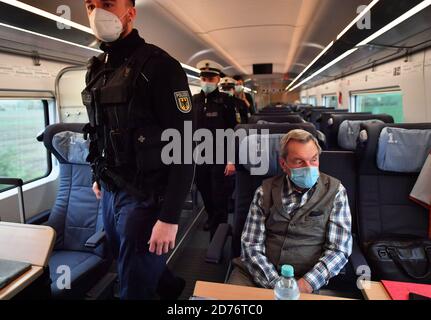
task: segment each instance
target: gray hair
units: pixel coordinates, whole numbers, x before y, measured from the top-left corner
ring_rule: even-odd
[[[304,130],[300,129],[296,129],[291,131],[282,138],[280,144],[280,151],[281,149],[280,155],[283,159],[287,158],[288,154],[288,143],[293,140],[294,141],[301,142],[299,143],[305,144],[311,141],[313,141],[318,149],[319,155],[321,154],[322,150],[319,144],[317,139],[310,133]]]

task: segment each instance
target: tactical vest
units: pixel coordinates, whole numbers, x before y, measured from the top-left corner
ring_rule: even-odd
[[[287,215],[283,209],[282,198],[283,187],[287,180],[285,175],[269,179],[263,182],[263,207],[266,218],[266,239],[265,243],[266,251],[266,255],[271,263],[276,266],[279,272],[284,264],[289,264],[293,266],[295,271],[295,277],[302,277],[313,268],[324,253],[324,247],[326,240],[327,226],[332,209],[333,209],[334,201],[339,189],[340,181],[321,173],[319,181],[313,194],[305,205],[289,215]]]
[[[105,62],[106,54],[90,60],[86,81],[87,86],[82,93],[83,102],[87,109],[89,121],[84,130],[86,136],[90,137],[90,151],[87,161],[91,163],[94,174],[97,180],[101,180],[109,189],[118,188],[125,189],[135,196],[145,196],[162,173],[164,166],[161,160],[161,151],[164,145],[161,139],[162,128],[158,124],[153,115],[148,97],[148,80],[144,74],[145,67],[151,58],[161,54],[162,50],[152,45],[143,43],[135,51],[133,55],[117,68],[109,68]]]

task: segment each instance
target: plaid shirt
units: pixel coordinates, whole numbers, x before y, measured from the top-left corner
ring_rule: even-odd
[[[345,188],[341,184],[335,198],[333,209],[330,215],[327,228],[326,241],[324,248],[324,253],[312,270],[311,270],[303,277],[311,286],[315,292],[328,283],[330,279],[338,274],[346,264],[352,251],[351,217],[347,194]],[[242,236],[242,252],[241,257],[242,261],[245,265],[257,284],[265,288],[273,288],[280,277],[275,266],[269,261],[265,254],[266,249],[265,247],[266,233],[265,226],[266,218],[263,211],[263,190],[261,186],[256,192],[247,219]],[[288,215],[294,215],[298,209],[304,206],[314,193],[316,186],[304,193],[298,191],[292,187],[292,183],[287,179],[288,183],[285,183],[282,198],[283,207]]]

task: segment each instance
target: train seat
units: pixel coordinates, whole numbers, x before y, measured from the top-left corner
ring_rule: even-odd
[[[344,120],[340,125],[338,133],[338,145],[341,149],[345,150],[354,151],[356,150],[362,124],[373,123],[378,123],[383,124],[384,122],[380,120]]]
[[[328,124],[323,131],[326,137],[327,141],[327,145],[329,150],[344,150],[338,145],[339,130],[342,123],[347,120],[352,121],[360,121],[375,120],[379,120],[385,123],[394,123],[394,120],[392,116],[385,114],[354,114],[356,113],[348,114],[339,114],[333,113],[328,120]]]
[[[231,259],[241,256],[241,237],[243,230],[255,192],[265,179],[282,173],[281,169],[278,162],[279,154],[279,143],[282,135],[278,134],[271,134],[269,138],[268,149],[269,157],[269,172],[264,175],[252,175],[250,171],[252,166],[248,165],[243,165],[238,167],[236,181],[237,190],[236,195],[236,203],[234,217],[233,226],[221,225],[214,238],[208,251],[207,262],[214,263],[218,263],[221,261],[224,244],[227,238],[226,232],[230,231],[232,236]],[[349,202],[352,214],[354,239],[356,233],[356,201],[357,197],[356,188],[357,184],[356,167],[356,158],[353,152],[338,151],[332,152],[324,151],[321,156],[321,171],[337,178],[341,180],[348,192]],[[332,279],[330,288],[338,290],[355,290],[356,286],[356,272],[360,266],[368,265],[360,249],[355,240],[354,241],[354,249],[349,261],[350,262],[338,276]],[[295,125],[291,125],[291,130],[296,129]]]
[[[326,109],[322,109],[312,110],[311,113],[310,118],[310,122],[314,124],[319,131],[320,129],[320,123],[322,115],[323,114],[321,113],[328,112],[328,109],[324,108]],[[347,113],[350,111],[347,109],[333,109],[335,110],[330,110],[330,112],[335,113]]]
[[[249,122],[251,124],[257,124],[259,121],[263,121],[275,123],[303,123],[304,121],[302,117],[298,114],[292,114],[286,115],[282,114],[284,115],[254,115],[250,117]]]
[[[418,163],[418,157],[424,163],[431,146],[431,124],[384,124],[374,123],[361,125],[363,138],[357,148],[358,160],[358,230],[361,247],[367,252],[371,244],[383,238],[416,237],[424,239],[428,238],[429,216],[427,210],[408,198],[416,182],[421,169]],[[412,134],[417,137],[415,139],[409,138]],[[375,280],[379,280],[378,275],[374,275]],[[388,132],[394,134],[388,136]]]
[[[53,253],[49,265],[52,283],[51,288],[53,298],[80,298],[95,285],[108,270],[112,261],[105,246],[101,211],[101,207],[92,190],[92,178],[91,169],[86,160],[88,152],[88,143],[82,137],[83,124],[59,124],[47,127],[43,135],[43,140],[46,147],[59,161],[60,167],[59,187],[55,203],[50,213],[49,219],[45,224],[56,229],[57,237]],[[62,283],[62,274],[66,275],[70,269],[70,290],[62,290],[63,286],[58,286],[57,282]]]

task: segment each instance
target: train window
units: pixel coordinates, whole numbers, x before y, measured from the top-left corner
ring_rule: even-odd
[[[302,96],[304,97],[301,97],[301,103],[304,104],[308,104],[308,98],[306,96]]]
[[[328,108],[338,108],[338,97],[335,93],[334,95],[323,95],[323,105]]]
[[[49,121],[48,114],[48,101],[44,100],[37,100],[25,99],[21,100],[13,99],[0,99],[0,176],[16,178],[20,178],[26,183],[34,181],[47,176],[51,170],[51,162],[44,145],[36,140],[37,135],[45,128]],[[10,189],[10,186],[0,185],[0,192]]]
[[[317,97],[315,96],[310,96],[308,102],[309,104],[313,106],[317,106]]]
[[[374,114],[387,114],[392,115],[396,123],[404,123],[403,96],[401,90],[394,90],[392,91],[388,91],[366,92],[356,93],[352,94],[353,111],[358,112],[371,112]]]

